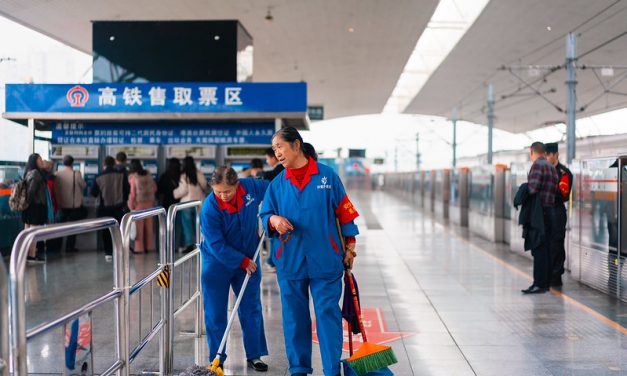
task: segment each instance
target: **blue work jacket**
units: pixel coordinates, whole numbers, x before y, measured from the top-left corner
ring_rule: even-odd
[[[238,269],[246,257],[252,259],[259,241],[259,236],[258,232],[259,224],[258,218],[259,206],[263,198],[269,183],[268,181],[249,178],[239,179],[239,186],[236,195],[238,202],[237,208],[227,205],[216,197],[213,192],[204,201],[200,216],[201,230],[204,238],[201,245],[202,263],[218,261],[230,270]]]
[[[344,256],[336,224],[336,217],[340,220],[343,236],[356,236],[359,232],[353,220],[359,215],[347,196],[341,180],[333,170],[327,166],[309,159],[307,172],[301,186],[297,183],[289,170],[284,170],[271,182],[266,193],[260,213],[262,222],[271,239],[272,256],[279,278],[292,279],[319,278],[333,278],[341,275],[344,269],[343,262]],[[269,219],[273,214],[287,218],[294,227],[287,242],[282,243],[278,233],[269,228]]]

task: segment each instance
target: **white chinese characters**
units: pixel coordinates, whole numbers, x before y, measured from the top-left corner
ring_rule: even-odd
[[[216,105],[218,104],[217,89],[219,88],[215,87],[199,87],[200,98],[199,99],[199,104],[203,106]]]
[[[116,104],[116,98],[115,93],[117,89],[109,87],[104,87],[106,88],[99,88],[98,91],[100,92],[99,99],[99,105],[102,106],[115,106]]]
[[[150,100],[150,105],[153,106],[163,106],[165,105],[166,95],[166,90],[160,87],[152,87],[149,92]]]
[[[124,90],[123,95],[124,104],[128,106],[139,105],[143,104],[142,103],[142,97],[141,90],[137,87],[130,88],[126,87]]]
[[[99,106],[109,106],[114,107],[118,105],[118,98],[121,104],[128,107],[145,107],[148,105],[151,107],[159,106],[164,107],[168,105],[175,105],[179,107],[189,107],[192,112],[196,107],[200,111],[202,107],[231,106],[243,106],[244,102],[242,98],[243,88],[239,87],[219,87],[217,86],[177,87],[166,88],[159,86],[150,86],[149,91],[147,85],[145,86],[109,87],[109,86],[98,88],[99,93],[98,102]],[[168,96],[169,90],[171,94]]]
[[[192,105],[193,103],[191,99],[192,90],[191,88],[175,87],[174,88],[174,98],[173,103],[181,106],[188,105]]]

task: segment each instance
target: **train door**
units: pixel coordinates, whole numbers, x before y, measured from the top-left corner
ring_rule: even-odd
[[[627,156],[622,156],[618,159],[619,177],[619,212],[618,221],[620,230],[618,236],[619,251],[614,254],[610,253],[608,261],[610,265],[610,269],[616,275],[610,275],[610,278],[616,278],[616,294],[622,301],[627,301],[627,269],[624,264],[627,260]]]

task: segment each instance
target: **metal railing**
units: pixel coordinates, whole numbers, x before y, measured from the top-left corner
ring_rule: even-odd
[[[9,337],[8,294],[8,283],[5,265],[3,260],[0,259],[0,376],[9,376]]]
[[[180,211],[196,209],[196,244],[200,243],[199,213],[203,203],[199,201],[192,201],[171,206],[167,214],[164,208],[159,207],[128,213],[123,217],[120,226],[114,218],[104,218],[71,222],[24,230],[18,236],[13,247],[10,268],[10,284],[4,282],[6,276],[0,264],[0,376],[8,376],[9,369],[8,364],[3,367],[2,359],[11,359],[15,375],[27,375],[27,341],[76,319],[111,301],[115,302],[116,360],[102,375],[128,376],[130,366],[148,344],[159,334],[159,375],[172,375],[173,369],[174,319],[195,302],[195,318],[193,336],[199,339],[202,335],[202,322],[203,312],[201,286],[201,259],[198,247],[175,262],[176,216]],[[31,329],[26,330],[24,273],[29,248],[34,242],[109,229],[113,242],[113,265],[114,287],[110,292],[52,321],[41,324]],[[130,262],[129,258],[131,225],[138,221],[157,216],[158,222],[159,264],[156,269],[132,284],[130,280]],[[160,316],[158,322],[154,322],[153,286],[156,279],[166,268],[170,270],[168,288],[160,288]],[[139,296],[138,340],[134,347],[130,349],[131,296]],[[150,330],[146,335],[142,335],[143,320],[142,289],[150,287]],[[174,285],[180,281],[181,297],[174,303]],[[199,346],[197,346],[195,359],[198,364],[201,360]],[[4,290],[10,285],[10,299],[6,299]],[[187,293],[185,296],[183,284],[187,274]],[[8,301],[11,314],[2,304]],[[6,337],[10,337],[10,345],[6,345]]]
[[[192,334],[196,339],[202,337],[202,323],[203,311],[201,287],[201,260],[200,251],[197,246],[194,250],[174,262],[171,272],[171,279],[172,285],[170,289],[172,306],[168,312],[169,316],[169,322],[174,323],[174,319],[193,303],[196,302],[195,313],[194,330]],[[176,218],[179,211],[196,209],[195,222],[195,243],[199,245],[201,237],[199,216],[202,205],[202,201],[190,201],[169,206],[167,219],[168,246],[170,254],[173,257],[175,253],[176,243]],[[180,281],[180,294],[179,305],[175,309],[174,302],[174,284]],[[186,265],[189,265],[187,276],[188,290],[187,299],[184,298],[184,291],[183,284],[185,276]],[[201,362],[199,348],[196,343],[195,360],[196,364]],[[192,270],[194,260],[196,269],[195,278],[195,287],[192,283]],[[173,365],[173,357],[170,357],[170,362],[165,369],[172,369]],[[172,342],[171,347],[173,351],[173,331],[174,325],[171,325],[171,334],[170,338]],[[181,269],[180,278],[177,269]]]
[[[27,360],[27,341],[60,326],[64,325],[78,318],[111,301],[115,302],[116,361],[105,371],[100,375],[109,375],[128,376],[129,372],[128,349],[128,289],[126,288],[128,279],[128,248],[123,247],[121,234],[117,221],[112,218],[106,217],[102,218],[71,222],[27,229],[19,233],[13,245],[10,264],[10,317],[11,321],[10,342],[13,371],[15,375],[27,375],[28,371]],[[31,245],[35,242],[81,234],[102,230],[110,230],[113,246],[113,265],[114,287],[110,292],[52,321],[47,322],[30,329],[26,330],[25,293],[25,283],[24,278],[27,256]]]
[[[168,312],[171,308],[171,288],[160,288],[160,320],[154,324],[153,310],[153,296],[152,289],[153,283],[166,268],[172,269],[173,261],[172,254],[167,247],[166,236],[166,210],[161,207],[147,209],[128,213],[122,218],[121,225],[122,242],[125,253],[128,271],[128,257],[130,246],[131,225],[141,220],[157,217],[158,221],[159,265],[155,270],[132,285],[129,278],[127,281],[129,300],[131,296],[138,295],[139,299],[138,307],[139,311],[138,328],[139,337],[136,346],[129,352],[129,364],[133,362],[143,350],[158,333],[160,334],[159,349],[159,375],[168,375],[172,373],[172,368],[167,365],[171,363],[172,343],[171,334],[172,321],[169,317]],[[150,285],[150,331],[142,337],[142,289]],[[125,339],[128,345],[130,336],[130,320],[126,323],[126,332],[129,336]],[[127,317],[130,317],[130,305],[126,305]]]

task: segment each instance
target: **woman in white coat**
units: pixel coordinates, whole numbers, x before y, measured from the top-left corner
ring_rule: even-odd
[[[175,199],[180,199],[180,202],[194,201],[195,200],[204,201],[208,189],[206,179],[201,171],[197,168],[193,158],[190,156],[183,158],[182,171],[178,187],[174,190],[173,194]],[[183,228],[183,240],[186,247],[184,251],[190,251],[195,248],[194,237],[195,222],[193,214],[193,209],[188,209],[181,212]]]

